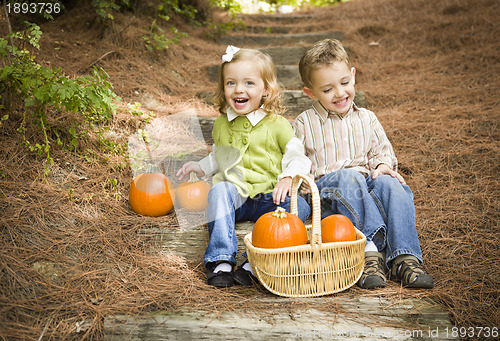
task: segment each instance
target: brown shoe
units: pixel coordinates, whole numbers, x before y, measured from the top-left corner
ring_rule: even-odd
[[[387,279],[384,273],[384,260],[380,252],[373,251],[365,252],[365,267],[362,275],[359,280],[357,284],[360,288],[367,289],[371,289],[379,287],[385,287],[387,284]]]
[[[421,288],[428,289],[433,288],[433,281],[432,277],[428,274],[426,272],[416,257],[408,255],[404,255],[402,256],[398,256],[393,263],[391,274],[391,279],[401,281],[403,287],[412,288]]]

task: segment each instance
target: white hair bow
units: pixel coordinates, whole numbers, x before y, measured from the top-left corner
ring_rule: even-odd
[[[234,54],[236,54],[240,49],[240,48],[230,45],[228,45],[228,46],[225,53],[222,57],[222,62],[228,62],[232,61]]]

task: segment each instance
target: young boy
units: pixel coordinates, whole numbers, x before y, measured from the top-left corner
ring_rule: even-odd
[[[401,175],[397,171],[397,162],[392,146],[376,116],[370,111],[356,106],[353,102],[355,95],[355,68],[351,67],[347,54],[341,44],[335,40],[327,39],[319,42],[304,54],[299,65],[300,75],[305,86],[303,90],[314,102],[311,108],[301,113],[294,122],[294,127],[297,137],[302,140],[307,155],[312,162],[312,170],[321,198],[322,217],[334,214],[342,214],[350,218],[354,225],[367,236],[367,244],[365,250],[365,269],[358,283],[361,288],[369,289],[386,286],[387,280],[384,270],[384,266],[391,270],[391,279],[400,280],[404,287],[417,288],[433,288],[433,278],[421,267],[422,257],[415,222],[415,210],[412,192]],[[385,249],[385,260],[382,253]]]

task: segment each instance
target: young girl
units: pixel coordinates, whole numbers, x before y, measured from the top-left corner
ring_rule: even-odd
[[[235,221],[256,221],[261,215],[275,210],[278,205],[290,212],[290,194],[292,177],[298,174],[308,174],[312,163],[304,154],[304,147],[296,137],[290,123],[280,115],[285,111],[281,104],[280,90],[274,65],[270,57],[256,50],[237,48],[229,45],[222,59],[216,98],[221,114],[215,121],[212,133],[214,144],[212,151],[208,156],[198,162],[189,162],[183,165],[177,173],[180,181],[191,172],[195,172],[199,177],[213,175],[213,186],[209,193],[208,219],[209,241],[203,262],[208,270],[208,284],[218,287],[230,287],[235,282],[242,285],[250,285],[254,278],[247,260],[236,271],[232,271],[235,264],[238,245],[235,229]],[[302,197],[297,197],[299,218],[303,221],[310,215],[310,207]]]

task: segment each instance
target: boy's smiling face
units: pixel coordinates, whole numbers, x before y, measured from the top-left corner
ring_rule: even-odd
[[[311,77],[312,88],[305,87],[303,90],[311,99],[318,99],[325,108],[331,111],[336,112],[343,117],[347,114],[352,105],[355,95],[355,69],[351,68],[344,62],[334,62],[334,64],[322,66],[312,72]]]

